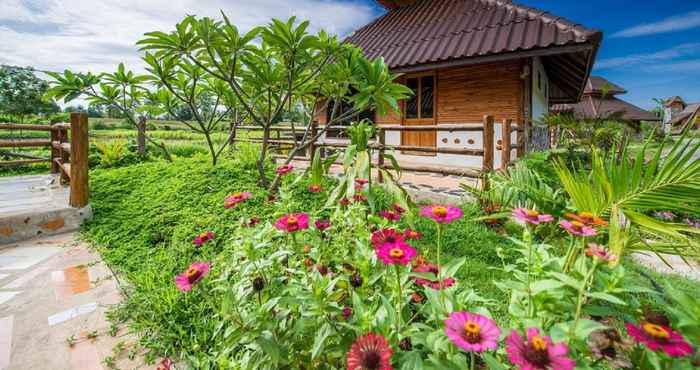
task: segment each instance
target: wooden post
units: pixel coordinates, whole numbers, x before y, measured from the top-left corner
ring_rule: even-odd
[[[310,137],[312,141],[309,146],[309,152],[310,150],[309,158],[311,162],[313,162],[316,150],[316,139],[315,137],[318,133],[318,122],[314,120],[311,124],[311,130]]]
[[[60,133],[58,127],[52,127],[50,131],[50,139],[52,144],[51,147],[51,154],[50,158],[51,162],[51,173],[56,174],[60,172],[60,168],[58,163],[55,161],[59,158],[61,158],[61,154],[62,148],[61,150],[60,145],[57,149],[53,144],[55,142],[60,142]]]
[[[482,181],[482,188],[487,191],[488,187],[488,177],[494,168],[494,116],[485,115],[483,119],[483,136],[482,141],[484,153],[483,157],[482,174],[483,172]]]
[[[68,131],[66,128],[60,127],[58,129],[58,140],[60,144],[68,142]],[[60,161],[61,165],[69,162],[70,158],[70,154],[61,148],[59,150],[60,157]],[[65,184],[70,182],[69,174],[64,171],[65,170],[60,170],[61,176],[61,183]]]
[[[70,207],[81,208],[87,206],[89,201],[88,166],[88,118],[86,113],[71,113],[71,137],[70,170],[71,174],[70,179]]]
[[[137,123],[137,154],[140,156],[145,156],[147,151],[146,146],[146,125],[147,121],[146,117],[140,117]]]
[[[518,129],[516,137],[517,148],[516,151],[516,157],[521,159],[524,155],[524,135],[525,125],[524,123],[520,123],[517,125]]]
[[[378,173],[378,179],[379,183],[383,183],[384,181],[383,175],[381,171],[384,166],[384,160],[385,149],[384,149],[386,142],[386,132],[383,128],[379,127],[378,131],[378,135],[380,147],[378,153],[377,167]]]
[[[511,140],[512,126],[511,128],[512,120],[510,119],[504,119],[502,123],[502,128],[501,163],[501,169],[506,169],[510,163],[511,157]]]

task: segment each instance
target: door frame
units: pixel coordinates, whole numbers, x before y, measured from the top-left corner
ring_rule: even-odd
[[[427,76],[433,76],[433,114],[432,118],[406,118],[406,101],[403,102],[403,111],[401,117],[401,126],[422,125],[436,125],[437,121],[438,111],[437,107],[438,101],[438,70],[431,70],[417,73],[408,73],[402,76],[403,81],[406,86],[409,78],[417,78],[418,82],[418,94],[417,101],[418,117],[421,117],[422,102],[421,85],[421,78]],[[415,132],[415,133],[401,131],[401,145],[405,145],[405,136],[408,134],[419,135],[422,133],[433,133],[434,138],[433,147],[437,147],[437,131]],[[403,154],[430,156],[436,156],[436,153],[417,153],[408,151]]]

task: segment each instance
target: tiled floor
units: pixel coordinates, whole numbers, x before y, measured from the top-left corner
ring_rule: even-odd
[[[103,361],[107,356],[115,357],[115,363],[119,369],[156,369],[127,358],[127,352],[134,340],[130,337],[122,334],[113,337],[109,335],[110,324],[105,320],[105,312],[109,306],[118,302],[121,298],[118,287],[109,270],[99,259],[98,255],[90,251],[71,234],[64,234],[31,240],[4,247],[0,251],[0,370],[107,370],[108,366]],[[125,342],[127,350],[115,355],[112,350],[119,342]]]

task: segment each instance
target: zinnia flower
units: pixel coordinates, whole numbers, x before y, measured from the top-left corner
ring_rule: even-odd
[[[450,287],[456,283],[454,279],[450,277],[444,278],[441,282],[436,279],[434,280],[430,280],[416,277],[415,280],[416,284],[423,286],[427,286],[435,290],[439,290],[445,288]],[[437,278],[439,271],[438,267],[436,265],[429,263],[425,263],[424,259],[413,265],[412,271],[422,273],[430,273],[434,274]]]
[[[399,214],[403,214],[406,210],[399,204],[398,203],[394,203],[392,206],[392,207],[394,211],[395,212]]]
[[[352,314],[353,311],[351,307],[344,307],[341,314],[345,320],[348,320]]]
[[[367,185],[365,184],[369,183],[369,180],[364,178],[356,178],[355,181],[356,184],[362,186]]]
[[[577,221],[587,226],[607,226],[608,222],[596,216],[589,212],[582,212],[577,215],[577,214],[568,213],[563,216],[570,220]]]
[[[638,326],[631,323],[626,323],[625,326],[629,335],[637,342],[643,344],[653,351],[661,350],[672,357],[682,357],[692,354],[693,350],[690,344],[686,342],[682,335],[674,331],[669,327],[647,322],[643,322]]]
[[[339,203],[341,206],[345,206],[349,205],[350,202],[349,201],[346,197],[344,197],[340,199]]]
[[[403,242],[398,242],[393,244],[386,243],[376,250],[378,258],[382,260],[385,265],[396,264],[405,265],[409,263],[417,254],[416,250],[409,245]]]
[[[388,342],[383,336],[372,333],[358,337],[352,345],[346,359],[348,370],[392,370],[391,357],[393,352]]]
[[[322,191],[322,187],[319,185],[315,184],[308,186],[308,191],[312,193],[318,193]]]
[[[507,352],[512,363],[522,370],[536,370],[541,369],[572,370],[575,366],[575,361],[568,357],[568,348],[566,344],[562,343],[553,344],[550,338],[546,336],[541,336],[538,329],[530,327],[527,331],[527,340],[523,339],[516,330],[512,331],[506,340],[507,348]]]
[[[394,244],[405,241],[403,234],[392,228],[387,229],[382,229],[377,231],[373,233],[371,237],[371,241],[373,245],[376,249],[386,244]]]
[[[463,214],[462,210],[456,207],[448,206],[434,205],[423,207],[420,212],[420,216],[425,217],[431,218],[437,222],[441,224],[448,224],[461,217]]]
[[[512,215],[516,221],[522,224],[530,224],[537,225],[541,223],[549,222],[553,220],[553,216],[546,214],[542,214],[535,210],[523,208],[517,208],[512,210]]]
[[[595,229],[591,227],[587,226],[582,223],[578,221],[571,221],[571,222],[563,220],[559,222],[560,226],[572,235],[577,236],[581,236],[585,237],[590,236],[595,236],[597,233]]]
[[[193,239],[193,244],[194,244],[199,247],[200,247],[207,242],[213,239],[214,237],[214,233],[210,231],[207,231],[202,233]]]
[[[331,224],[329,220],[316,220],[314,224],[317,229],[322,232],[330,228]]]
[[[357,203],[363,203],[367,201],[367,197],[365,195],[361,194],[356,194],[353,196],[353,200]]]
[[[610,262],[615,261],[619,258],[617,256],[611,253],[605,248],[595,243],[589,243],[586,252],[586,256],[593,257],[600,260],[606,262]]]
[[[453,312],[445,322],[445,333],[450,340],[457,346],[468,352],[483,352],[487,350],[494,350],[498,348],[498,341],[501,331],[494,320],[478,314],[467,312]]]
[[[381,217],[382,217],[390,221],[394,221],[395,222],[400,221],[401,217],[400,214],[390,210],[384,210],[380,212]]]
[[[249,192],[237,192],[232,194],[225,198],[224,204],[224,208],[228,209],[231,208],[235,207],[237,204],[242,202],[251,197],[253,195]]]
[[[175,283],[179,290],[183,292],[188,292],[192,290],[193,285],[197,283],[203,279],[207,274],[210,267],[208,263],[200,262],[193,262],[186,271],[176,276]]]
[[[411,229],[407,229],[404,233],[404,236],[406,240],[420,239],[422,236],[423,235],[419,232]]]
[[[283,216],[276,221],[274,226],[279,230],[289,232],[295,232],[304,229],[308,229],[309,225],[308,226],[309,216],[304,213],[294,213],[287,215]]]
[[[290,164],[286,165],[282,165],[277,168],[276,171],[277,174],[284,175],[290,173],[293,169],[294,167]]]

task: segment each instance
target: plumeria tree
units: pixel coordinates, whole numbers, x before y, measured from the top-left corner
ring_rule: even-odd
[[[322,31],[315,35],[308,33],[309,21],[299,22],[293,17],[285,21],[275,20],[263,27],[257,27],[243,33],[222,13],[223,20],[188,16],[170,32],[157,31],[148,33],[138,44],[152,55],[152,59],[164,61],[178,59],[198,67],[207,78],[217,79],[227,84],[253,123],[262,127],[262,142],[257,165],[261,183],[275,190],[279,182],[279,175],[272,182],[268,179],[265,167],[270,145],[270,132],[285,111],[292,111],[300,107],[306,107],[306,121],[300,129],[303,135],[295,144],[284,164],[291,162],[293,156],[303,151],[322,136],[327,128],[366,109],[374,109],[381,114],[398,109],[397,101],[408,94],[407,88],[393,82],[394,78],[382,60],[369,61],[355,48]],[[317,109],[327,109],[328,105],[333,109],[326,127],[311,135],[311,123]],[[353,109],[337,114],[337,108],[343,99],[353,102]]]
[[[164,143],[158,142],[146,134],[146,121],[148,109],[146,105],[147,88],[145,84],[148,80],[148,76],[138,75],[132,71],[126,70],[124,64],[120,64],[114,73],[105,73],[97,75],[90,73],[75,73],[67,69],[62,73],[46,72],[55,80],[50,83],[51,87],[47,92],[47,96],[58,99],[62,99],[66,103],[83,96],[92,104],[99,104],[115,110],[120,113],[123,118],[137,130],[138,136],[137,141],[140,155],[146,155],[146,140],[160,149],[167,161],[172,159]]]

